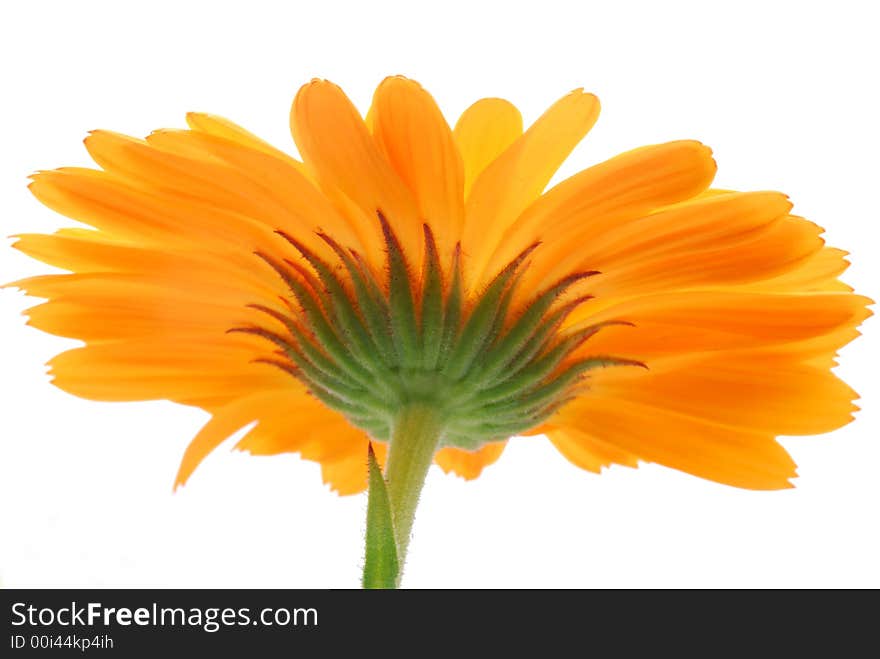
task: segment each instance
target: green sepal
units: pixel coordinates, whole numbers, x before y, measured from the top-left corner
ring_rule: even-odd
[[[514,294],[523,274],[524,270],[518,270],[514,275],[504,291],[498,305],[492,325],[484,338],[471,363],[468,372],[468,379],[478,379],[485,369],[486,360],[493,354],[497,340],[501,337],[507,319],[508,311],[513,300]]]
[[[298,350],[313,366],[327,376],[341,381],[351,387],[358,387],[358,381],[347,376],[346,370],[340,368],[334,360],[326,355],[316,346],[312,342],[301,328],[287,315],[260,304],[251,304],[247,307],[257,310],[278,320],[284,324],[293,339],[293,343],[288,346],[283,346],[285,350],[290,349]]]
[[[509,374],[507,378],[498,384],[484,389],[473,395],[471,404],[467,406],[467,411],[483,410],[488,406],[516,399],[541,383],[569,353],[580,337],[571,337],[558,342],[554,346],[526,364],[521,370]]]
[[[579,363],[574,363],[565,368],[558,374],[548,380],[519,391],[516,395],[502,401],[483,406],[482,411],[491,418],[504,418],[508,415],[516,416],[525,413],[530,416],[533,409],[540,408],[554,400],[560,392],[564,391],[586,368]]]
[[[555,401],[573,383],[586,372],[596,368],[612,366],[639,366],[645,368],[647,367],[641,362],[608,356],[590,358],[577,361],[565,367],[561,372],[538,385],[525,389],[509,399],[488,405],[483,406],[483,411],[492,418],[503,418],[507,415],[522,414],[521,410],[532,410],[540,408]]]
[[[517,373],[537,356],[549,347],[565,319],[578,306],[593,297],[585,295],[561,306],[545,318],[538,326],[512,359],[504,367],[491,376],[480,378],[479,388],[487,388],[509,379],[512,375]]]
[[[504,401],[517,399],[539,386],[545,378],[551,374],[556,367],[580,345],[605,325],[618,323],[609,322],[590,326],[569,334],[535,357],[527,361],[518,369],[509,369],[505,371],[505,378],[497,384],[481,390],[472,399],[475,407],[483,408]]]
[[[555,300],[567,289],[575,283],[598,273],[597,271],[588,271],[571,275],[548,289],[529,304],[514,324],[492,349],[486,361],[482,365],[481,381],[489,381],[509,364],[528,341]]]
[[[375,378],[352,354],[346,347],[325,316],[323,309],[304,284],[291,274],[285,266],[268,256],[256,251],[257,256],[261,258],[279,274],[288,286],[302,309],[309,323],[310,328],[320,344],[340,365],[345,367],[351,376],[355,378],[363,385],[374,386]]]
[[[376,396],[373,390],[369,390],[347,383],[335,375],[326,373],[316,366],[295,346],[274,331],[253,327],[243,327],[227,330],[231,332],[246,333],[266,338],[279,346],[295,366],[296,377],[311,388],[314,394],[319,397],[321,389],[341,403],[341,409],[347,413],[373,415],[380,414],[389,402]],[[273,360],[259,359],[255,360],[280,365]]]
[[[399,571],[398,550],[394,528],[392,511],[385,481],[370,442],[368,446],[368,475],[369,485],[367,514],[366,547],[362,583],[364,589],[391,589],[396,588]]]
[[[368,275],[361,269],[367,267],[362,263],[356,262],[357,254],[349,255],[335,240],[321,231],[318,236],[331,247],[343,263],[350,276],[359,308],[367,324],[371,338],[377,347],[380,355],[385,364],[390,367],[398,366],[399,360],[392,340],[389,334],[389,315],[387,305],[372,276]]]
[[[390,309],[386,294],[377,280],[373,277],[369,266],[357,251],[351,250],[351,254],[358,266],[364,278],[369,295],[380,311],[380,318],[383,322],[384,332],[393,347],[392,337],[390,335]]]
[[[332,267],[325,262],[300,242],[283,231],[275,231],[297,249],[303,257],[312,267],[326,290],[326,296],[343,334],[356,357],[368,368],[373,364],[378,347],[372,339],[342,283],[334,273]]]
[[[509,283],[524,260],[537,246],[537,242],[522,252],[492,280],[468,318],[444,368],[444,373],[453,380],[459,378],[466,373],[474,358],[482,347],[494,323],[503,299],[503,295]]]
[[[421,367],[427,371],[435,369],[440,352],[444,330],[443,311],[443,283],[441,266],[433,234],[429,226],[424,224],[425,255],[422,280],[423,284],[421,300],[421,348],[422,356]]]
[[[456,244],[453,256],[452,271],[452,279],[449,290],[444,311],[443,331],[438,358],[438,363],[446,363],[450,353],[456,342],[459,334],[462,308],[463,304],[463,289],[461,267],[461,244]]]
[[[420,363],[420,344],[415,306],[410,281],[409,269],[404,256],[402,248],[387,220],[382,213],[378,212],[387,251],[389,270],[389,287],[390,324],[397,351],[401,358],[401,367],[406,368],[416,368]]]

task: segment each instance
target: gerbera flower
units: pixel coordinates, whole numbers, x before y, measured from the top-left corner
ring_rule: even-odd
[[[788,488],[796,466],[775,437],[829,432],[852,419],[854,392],[830,371],[836,351],[855,337],[869,302],[837,279],[846,268],[845,252],[825,246],[817,225],[792,214],[791,202],[778,192],[739,192],[710,189],[716,169],[710,150],[696,141],[677,141],[630,150],[545,190],[557,169],[598,118],[599,100],[579,89],[561,98],[524,132],[518,109],[502,99],[477,100],[450,129],[432,97],[415,82],[396,76],[380,83],[365,120],[337,86],[317,79],[301,88],[292,106],[291,129],[303,161],[291,157],[223,118],[189,113],[187,130],[158,130],[143,140],[105,131],[93,131],[84,143],[100,169],[64,168],[34,174],[31,190],[43,204],[90,227],[18,236],[17,249],[71,273],[32,277],[15,285],[48,301],[28,310],[33,327],[85,342],[49,362],[56,386],[95,401],[165,399],[202,408],[212,416],[184,454],[175,483],[184,484],[204,457],[233,433],[255,422],[236,446],[257,455],[296,452],[321,464],[323,479],[342,495],[367,487],[369,444],[383,464],[394,539],[402,562],[421,485],[431,462],[470,480],[499,458],[509,436],[546,434],[567,459],[588,471],[649,461],[740,488]]]

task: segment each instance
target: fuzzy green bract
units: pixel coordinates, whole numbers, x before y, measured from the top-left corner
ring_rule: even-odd
[[[453,253],[451,272],[443,272],[431,228],[424,224],[424,266],[421,276],[414,276],[392,227],[381,212],[377,213],[387,249],[386,280],[378,281],[358,253],[346,249],[326,234],[319,234],[339,260],[328,263],[291,236],[278,231],[299,253],[302,259],[280,261],[262,253],[257,253],[288,285],[292,297],[285,312],[258,305],[254,307],[284,324],[286,335],[258,325],[229,330],[260,335],[278,346],[280,358],[262,360],[286,370],[305,384],[313,395],[377,440],[388,441],[400,410],[414,404],[432,407],[442,421],[441,445],[473,450],[537,426],[572,397],[590,368],[641,363],[604,354],[572,360],[573,352],[606,324],[627,324],[618,320],[564,332],[563,320],[590,295],[565,302],[559,300],[575,283],[599,273],[593,270],[572,274],[538,294],[522,308],[512,312],[511,303],[520,277],[538,243],[531,245],[500,271],[478,296],[463,290],[460,247]]]
[[[369,498],[368,502],[365,559],[362,581],[363,587],[367,589],[392,589],[397,587],[400,571],[399,553],[394,528],[392,510],[385,481],[371,444],[368,448],[368,466]]]

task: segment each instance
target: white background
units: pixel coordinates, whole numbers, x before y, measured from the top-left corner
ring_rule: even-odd
[[[852,251],[847,280],[868,296],[878,297],[878,108],[876,19],[870,2],[666,2],[395,3],[371,1],[354,3],[8,2],[0,8],[2,80],[0,167],[1,234],[53,230],[66,222],[30,198],[25,179],[33,170],[89,163],[80,139],[98,126],[140,136],[157,127],[181,127],[186,110],[202,110],[228,116],[285,149],[293,149],[287,126],[290,101],[299,85],[316,76],[337,81],[363,110],[384,75],[402,73],[419,80],[432,92],[451,121],[478,96],[502,96],[518,104],[528,122],[559,96],[580,85],[600,95],[604,115],[561,172],[565,176],[622,150],[670,139],[697,138],[713,147],[720,167],[716,185],[741,189],[781,189],[792,196],[798,212],[826,227],[828,243]],[[18,291],[1,291],[2,436],[0,446],[0,578],[5,586],[174,586],[349,587],[358,586],[365,496],[339,498],[322,485],[318,467],[291,455],[257,459],[220,447],[177,495],[170,488],[182,452],[207,415],[165,402],[122,404],[88,402],[52,388],[42,364],[72,343],[28,328],[19,313],[30,304]],[[862,338],[844,351],[839,373],[863,395],[857,421],[828,436],[783,440],[801,467],[796,489],[764,494],[737,490],[650,465],[592,475],[569,465],[544,439],[514,440],[500,462],[470,484],[432,469],[420,507],[405,582],[410,587],[880,587],[878,321],[870,319]],[[0,251],[0,282],[48,270],[4,246]]]

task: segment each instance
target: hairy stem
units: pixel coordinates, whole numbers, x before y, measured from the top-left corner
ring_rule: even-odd
[[[426,404],[412,403],[402,409],[395,420],[389,450],[385,475],[397,542],[400,571],[398,575],[398,586],[404,565],[416,508],[424,482],[442,433],[442,422],[435,408]]]

